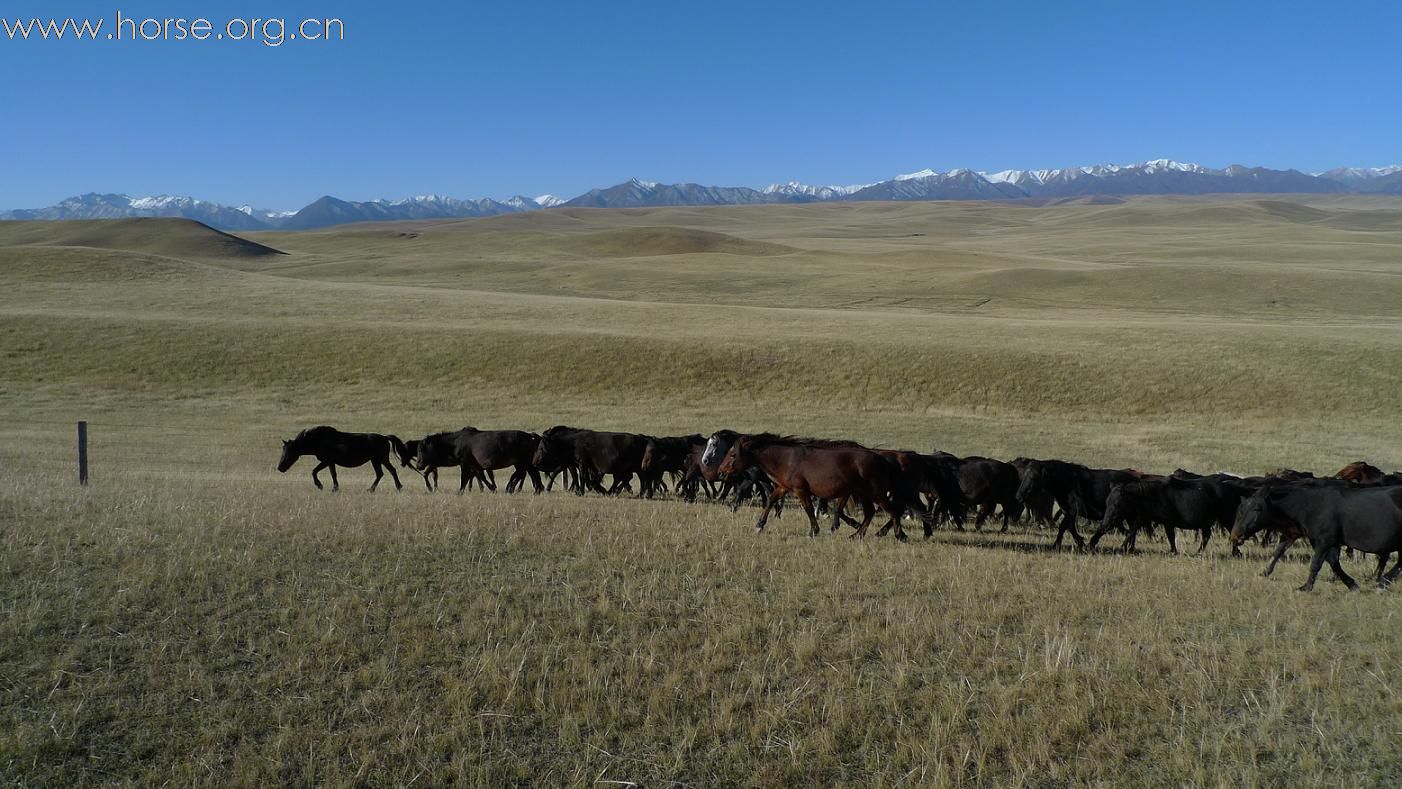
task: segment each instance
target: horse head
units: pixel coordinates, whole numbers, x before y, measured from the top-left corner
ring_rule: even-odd
[[[1043,470],[1041,464],[1036,461],[1030,461],[1021,469],[1020,482],[1014,498],[1019,502],[1025,504],[1040,497],[1044,487],[1043,476]]]
[[[718,471],[722,476],[728,476],[740,473],[752,466],[754,461],[753,441],[748,437],[739,437],[732,443],[719,464]]]
[[[726,455],[733,444],[739,436],[735,431],[727,430],[715,431],[707,440],[701,459],[701,465],[707,467],[716,467]]]
[[[542,470],[549,471],[558,470],[567,464],[560,456],[564,453],[558,437],[566,428],[555,427],[544,432],[537,442],[535,451],[532,457],[532,465]]]
[[[277,465],[277,471],[284,473],[288,471],[300,456],[300,453],[295,450],[293,441],[285,440],[282,443],[282,451],[280,459]]]
[[[1129,503],[1125,498],[1125,484],[1113,484],[1105,503],[1105,509],[1102,523],[1104,527],[1112,528],[1127,520],[1129,515]]]
[[[1234,547],[1238,546],[1250,537],[1265,528],[1269,519],[1269,506],[1270,486],[1263,486],[1241,502],[1231,531],[1230,540]]]

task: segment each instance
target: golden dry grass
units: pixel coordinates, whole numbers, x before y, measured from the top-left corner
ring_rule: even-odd
[[[1100,465],[1259,471],[1284,464],[1329,472],[1355,458],[1401,467],[1395,424],[1402,375],[1397,208],[1383,201],[1236,199],[1031,207],[943,204],[548,212],[480,221],[356,227],[257,238],[289,255],[230,255],[227,240],[184,225],[0,225],[0,776],[20,784],[147,783],[653,784],[1390,784],[1399,777],[1395,593],[1347,595],[1336,583],[1295,595],[1304,567],[1288,562],[1269,580],[1215,543],[1205,558],[1167,557],[1160,541],[1133,557],[1050,554],[1036,529],[1005,536],[940,534],[927,544],[804,538],[792,515],[756,538],[749,513],[663,501],[426,495],[412,478],[405,493],[365,495],[366,469],[343,471],[341,495],[315,493],[301,464],[284,478],[272,471],[278,440],[316,422],[411,436],[464,424],[541,429],[560,422],[655,433],[764,428],[969,454],[1060,456]],[[94,486],[73,486],[72,421],[91,419]]]

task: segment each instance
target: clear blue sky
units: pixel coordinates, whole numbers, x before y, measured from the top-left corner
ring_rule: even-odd
[[[1402,2],[996,2],[641,1],[503,2],[82,2],[5,0],[0,17],[90,16],[111,33],[118,9],[129,18],[206,16],[220,29],[230,17],[341,17],[346,31],[341,43],[292,41],[275,48],[252,42],[0,42],[6,96],[0,118],[5,163],[0,208],[41,206],[80,192],[173,193],[277,209],[299,207],[325,193],[356,200],[439,192],[459,197],[555,194],[567,197],[634,176],[656,180],[756,186],[793,179],[828,184],[866,182],[917,169],[1051,167],[1168,157],[1215,166],[1238,163],[1313,170],[1342,165],[1385,165],[1402,161]]]

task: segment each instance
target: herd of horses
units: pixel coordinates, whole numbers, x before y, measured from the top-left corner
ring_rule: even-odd
[[[810,522],[810,537],[820,534],[819,515],[831,514],[833,531],[849,523],[862,538],[880,511],[886,518],[876,535],[908,540],[902,521],[910,516],[922,523],[926,538],[942,523],[962,530],[971,516],[976,529],[998,516],[1003,530],[1026,515],[1040,526],[1057,527],[1056,549],[1069,533],[1078,548],[1094,549],[1109,531],[1125,532],[1123,548],[1133,552],[1138,533],[1160,526],[1175,554],[1177,532],[1196,532],[1201,554],[1215,529],[1228,533],[1234,556],[1251,536],[1278,535],[1280,543],[1263,574],[1270,575],[1291,544],[1304,537],[1314,548],[1307,582],[1299,590],[1309,591],[1326,561],[1337,578],[1355,591],[1359,585],[1341,567],[1340,552],[1356,550],[1378,556],[1377,586],[1390,585],[1402,572],[1402,476],[1362,462],[1352,463],[1328,478],[1286,468],[1268,475],[1197,474],[1181,469],[1165,476],[1128,469],[1099,469],[1067,461],[1023,458],[1012,460],[872,448],[853,442],[721,430],[709,435],[661,437],[556,426],[540,434],[517,430],[480,430],[470,427],[405,442],[393,435],[346,432],[318,425],[285,442],[277,469],[284,473],[303,455],[318,459],[311,478],[320,490],[319,472],[327,469],[337,490],[336,467],[373,466],[372,492],[386,473],[403,489],[393,461],[422,475],[427,490],[436,487],[439,468],[460,468],[460,493],[475,484],[495,491],[495,470],[512,469],[506,492],[522,490],[529,479],[535,494],[552,488],[558,478],[572,493],[614,495],[630,491],[647,498],[670,492],[689,502],[701,497],[730,502],[732,510],[753,497],[763,507],[755,528],[760,531],[792,492]],[[1079,520],[1095,526],[1087,541],[1076,528]],[[1393,552],[1401,554],[1390,571],[1385,565]]]

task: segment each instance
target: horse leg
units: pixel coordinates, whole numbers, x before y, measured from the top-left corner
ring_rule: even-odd
[[[1101,538],[1113,528],[1102,521],[1101,525],[1091,534],[1088,544],[1089,550],[1095,551]],[[1125,545],[1122,545],[1122,549],[1129,545],[1134,532],[1132,530],[1130,536],[1126,538]]]
[[[933,494],[928,494],[923,500],[918,492],[914,496],[915,505],[908,508],[907,512],[920,519],[925,538],[932,536],[937,516]]]
[[[1330,566],[1336,577],[1346,585],[1350,591],[1359,591],[1359,587],[1355,580],[1345,572],[1341,565],[1340,560],[1339,551],[1335,550],[1330,554],[1328,559]]]
[[[1129,529],[1121,546],[1121,551],[1126,554],[1134,553],[1137,549],[1137,536],[1139,532],[1144,526],[1144,522],[1141,518],[1135,517],[1128,520]],[[1090,547],[1094,550],[1095,543],[1094,536],[1090,542]]]
[[[1387,585],[1391,585],[1399,575],[1402,575],[1402,552],[1399,552],[1397,564],[1387,573],[1384,579]]]
[[[841,496],[836,498],[831,502],[829,507],[832,511],[832,524],[829,531],[835,531],[839,529],[843,521],[845,514],[845,508],[849,497],[845,496]],[[856,521],[853,521],[854,526]]]
[[[883,537],[890,532],[894,524],[893,519],[888,518],[887,522],[880,528],[876,534],[878,538]],[[881,510],[889,512],[891,508],[888,501],[883,498],[877,502]]]
[[[843,522],[846,522],[854,528],[858,528],[860,524],[856,519],[847,514],[846,508],[851,496],[843,496],[832,500],[830,508],[833,513],[833,523],[830,530],[834,531],[838,530]]]
[[[878,531],[878,538],[894,528],[896,539],[902,542],[908,542],[908,536],[904,530],[901,522],[904,515],[904,509],[898,506],[883,492],[879,494],[878,502],[883,510],[889,514],[888,522]]]
[[[981,531],[982,526],[991,515],[992,507],[990,504],[984,503],[979,505],[979,512],[975,519],[973,526],[975,531]]]
[[[390,461],[389,455],[386,455],[386,459],[383,464],[390,474],[395,484],[397,491],[401,491],[403,486],[392,463]]]
[[[1385,572],[1387,563],[1390,556],[1390,552],[1379,553],[1378,564],[1376,573],[1377,587],[1380,589],[1385,588]]]
[[[469,463],[465,462],[460,465],[461,472],[459,494],[461,494],[468,490],[471,481],[477,473],[471,467]]]
[[[1165,530],[1170,547],[1170,554],[1178,554],[1178,550],[1176,546],[1176,541],[1175,536],[1176,530],[1171,526],[1165,525]]]
[[[526,466],[526,472],[533,485],[533,494],[537,495],[541,493],[544,487],[540,478],[538,470],[533,466]]]
[[[1146,520],[1142,518],[1136,518],[1132,524],[1130,530],[1122,547],[1125,553],[1134,553],[1137,549],[1137,536],[1140,530],[1147,528]]]
[[[318,490],[324,489],[322,484],[318,477],[318,472],[323,469],[332,465],[326,462],[322,462],[312,469],[311,475],[315,486]]]
[[[875,515],[875,510],[871,501],[864,497],[859,500],[863,510],[863,520],[856,530],[850,537],[854,539],[865,537],[867,530]]]
[[[816,513],[810,493],[805,489],[801,489],[796,491],[802,507],[810,522],[810,538],[816,537],[820,532]]]
[[[1305,584],[1300,587],[1296,591],[1307,592],[1313,589],[1317,576],[1325,560],[1326,556],[1330,553],[1332,546],[1326,546],[1321,539],[1320,545],[1316,546],[1310,565],[1308,578]]]
[[[602,473],[595,472],[591,474],[587,471],[582,470],[581,473],[582,486],[586,486],[600,494],[606,496],[611,495],[611,491],[606,489],[602,485]],[[583,495],[583,489],[579,495]]]
[[[1053,544],[1053,549],[1059,548],[1063,540],[1064,535],[1069,532],[1075,541],[1078,549],[1084,549],[1085,546],[1084,541],[1076,530],[1075,525],[1076,515],[1071,511],[1065,511],[1061,522],[1057,537]]]
[[[1200,545],[1196,553],[1199,555],[1203,554],[1207,546],[1211,536],[1211,526],[1210,524],[1202,530]]]
[[[370,462],[375,474],[375,478],[372,482],[369,488],[369,492],[374,492],[376,488],[383,476],[383,472],[380,461],[378,459],[372,458]]]
[[[772,507],[787,494],[787,490],[777,485],[766,501],[762,511],[761,515],[756,524],[756,533],[763,532]]]
[[[1289,539],[1281,539],[1277,548],[1267,566],[1261,575],[1264,577],[1269,577],[1290,546],[1296,541],[1296,537]]]

